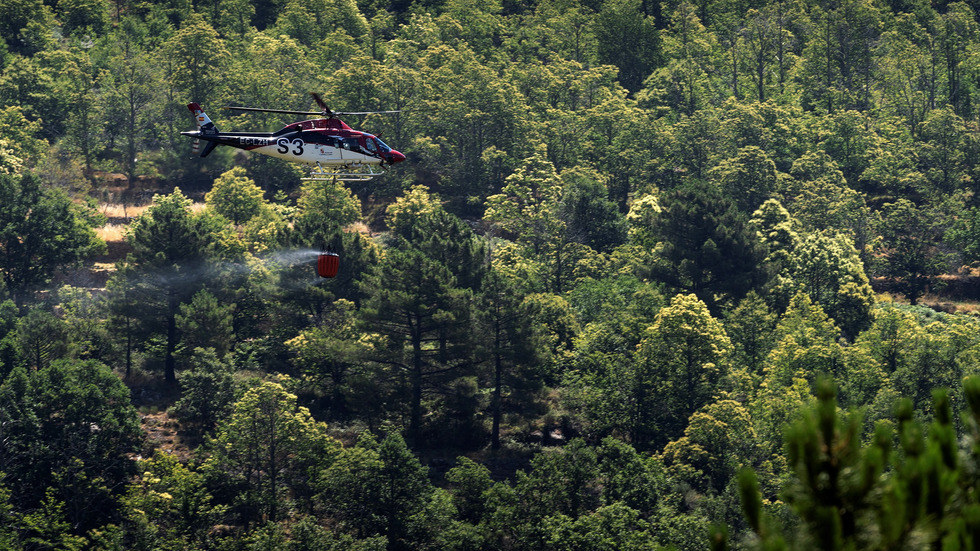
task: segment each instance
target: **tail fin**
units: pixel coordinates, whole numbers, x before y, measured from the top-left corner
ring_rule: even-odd
[[[198,131],[203,135],[219,134],[219,131],[197,102],[188,104],[189,109],[194,115],[197,123]],[[202,158],[205,157],[217,146],[217,142],[208,141],[201,155]],[[197,153],[199,149],[200,139],[194,139],[192,152]]]

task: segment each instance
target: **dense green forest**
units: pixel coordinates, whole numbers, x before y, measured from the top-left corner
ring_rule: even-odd
[[[528,550],[976,548],[980,537],[980,329],[976,272],[980,255],[980,4],[934,0],[585,0],[3,0],[0,14],[0,549],[275,550]],[[199,102],[223,130],[275,131],[296,117],[218,110],[226,104],[308,111],[314,90],[337,110],[398,110],[398,114],[349,117],[350,125],[382,136],[408,159],[368,183],[309,180],[297,165],[224,147],[201,159],[180,132],[195,128],[186,103]],[[340,274],[318,279],[313,264],[322,245],[341,253]]]

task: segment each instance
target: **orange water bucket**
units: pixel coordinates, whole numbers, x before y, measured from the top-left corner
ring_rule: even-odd
[[[337,275],[339,268],[339,254],[328,252],[324,252],[319,255],[317,263],[317,272],[320,277],[327,278],[332,278]]]

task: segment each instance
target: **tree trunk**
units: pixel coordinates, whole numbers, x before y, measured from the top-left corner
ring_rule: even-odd
[[[421,422],[422,412],[421,403],[422,399],[423,367],[421,330],[417,326],[412,336],[413,359],[410,376],[410,383],[411,387],[410,420],[409,434],[413,446],[419,446],[421,438]]]
[[[502,378],[502,360],[500,350],[500,324],[499,317],[494,323],[495,337],[494,335],[495,363],[492,415],[492,449],[496,450],[500,448],[500,439],[499,435],[502,412],[501,394]]]
[[[278,404],[274,402],[270,412],[271,416],[269,426],[270,433],[269,438],[269,472],[270,490],[269,521],[273,523],[277,521],[277,473],[278,467],[276,454],[277,452],[277,440],[276,427]]]
[[[171,290],[168,295],[167,337],[165,361],[165,381],[170,384],[176,384],[175,369],[175,353],[177,341],[177,336],[176,317],[178,306],[176,292]]]
[[[126,321],[126,332],[125,373],[125,379],[129,379],[131,374],[132,362],[132,342],[133,338],[132,336],[131,321],[127,316]]]

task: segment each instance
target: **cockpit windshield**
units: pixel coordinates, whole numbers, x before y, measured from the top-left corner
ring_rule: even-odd
[[[383,153],[387,153],[391,151],[391,148],[386,144],[379,138],[375,137],[375,140],[377,143],[381,152]]]

